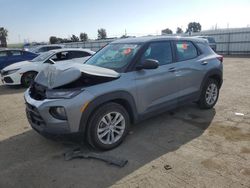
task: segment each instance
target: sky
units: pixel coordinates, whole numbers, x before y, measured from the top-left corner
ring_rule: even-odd
[[[197,0],[0,0],[0,27],[5,27],[8,31],[8,43],[17,43],[24,42],[24,40],[42,42],[48,41],[50,36],[55,36],[63,38],[68,38],[73,34],[78,36],[82,32],[86,32],[91,39],[97,38],[97,30],[100,28],[105,28],[107,32],[108,37],[119,37],[123,35],[126,29],[127,34],[132,36],[155,35],[160,34],[162,29],[169,28],[175,32],[177,27],[181,27],[185,31],[189,22],[199,22],[202,26],[202,30],[207,30],[215,27],[220,28],[250,27],[250,0],[211,0],[207,1]]]

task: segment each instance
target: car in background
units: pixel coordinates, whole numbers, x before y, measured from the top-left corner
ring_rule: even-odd
[[[87,49],[71,48],[68,49],[64,48],[63,49],[53,50],[41,54],[32,60],[28,61],[24,61],[17,63],[11,65],[4,68],[1,72],[1,79],[4,85],[20,85],[20,84],[24,87],[29,87],[30,84],[38,73],[42,70],[49,64],[60,64],[64,65],[70,63],[83,63],[91,56],[96,52]]]
[[[217,101],[219,96],[219,91],[223,81],[223,57],[215,53],[204,39],[200,39],[191,37],[167,37],[152,37],[130,38],[118,40],[112,42],[100,50],[83,64],[75,64],[70,68],[53,66],[40,72],[31,86],[25,93],[25,96],[27,117],[32,127],[41,134],[49,133],[53,134],[82,133],[82,140],[87,140],[89,144],[95,148],[104,150],[111,149],[119,145],[124,139],[128,133],[130,124],[137,122],[181,105],[194,102],[198,103],[200,108],[207,109],[213,108]]]
[[[32,46],[29,50],[28,48],[28,51],[39,54],[52,50],[60,49],[64,48],[64,45],[41,45],[33,47]]]
[[[17,49],[0,49],[0,70],[1,70],[6,67],[14,63],[26,60],[31,60],[39,55],[37,54]]]
[[[43,43],[33,42],[31,43],[25,43],[23,46],[23,50],[28,51],[32,48],[36,47],[40,45],[47,45],[47,43],[41,42]]]
[[[216,42],[214,38],[210,36],[195,36],[198,38],[202,38],[207,40],[209,45],[214,51],[215,53],[217,49],[217,47]]]

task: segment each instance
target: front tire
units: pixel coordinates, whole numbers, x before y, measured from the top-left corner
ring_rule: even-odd
[[[218,81],[217,81],[214,79],[208,79],[205,84],[202,90],[201,96],[198,104],[201,109],[209,109],[213,108],[217,101],[219,96],[219,86]]]
[[[30,85],[34,80],[37,74],[37,72],[31,71],[29,72],[27,72],[22,75],[21,80],[21,85],[26,88],[28,88]]]
[[[87,140],[90,145],[94,148],[100,149],[103,150],[109,150],[114,148],[121,144],[127,134],[129,129],[130,123],[129,115],[124,107],[116,103],[108,103],[98,108],[91,117],[88,126],[88,130]]]

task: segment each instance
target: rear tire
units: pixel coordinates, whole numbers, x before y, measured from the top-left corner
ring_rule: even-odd
[[[30,85],[34,80],[37,74],[37,72],[31,71],[32,72],[27,72],[22,75],[21,80],[21,85],[26,88],[28,88]]]
[[[213,108],[217,101],[219,96],[219,85],[217,80],[209,78],[206,82],[202,90],[200,99],[198,103],[200,108],[203,109],[209,109]]]
[[[130,125],[130,121],[129,116],[125,108],[119,104],[115,103],[108,103],[99,107],[92,115],[88,124],[87,135],[87,140],[90,145],[94,148],[102,150],[109,150],[114,148],[121,144],[122,142],[125,138],[128,132]]]

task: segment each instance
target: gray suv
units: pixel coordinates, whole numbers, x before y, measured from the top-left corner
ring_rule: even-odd
[[[197,102],[200,108],[205,109],[210,109],[215,105],[218,99],[220,87],[222,86],[223,58],[215,53],[204,39],[195,38],[169,37],[142,37],[124,39],[113,42],[101,49],[84,64],[79,64],[63,66],[49,66],[43,71],[39,73],[31,87],[25,92],[25,96],[27,117],[32,127],[41,134],[46,133],[58,134],[81,133],[88,143],[95,148],[104,150],[111,149],[119,145],[124,139],[128,132],[130,124],[133,124],[144,119],[177,107],[188,102]]]

